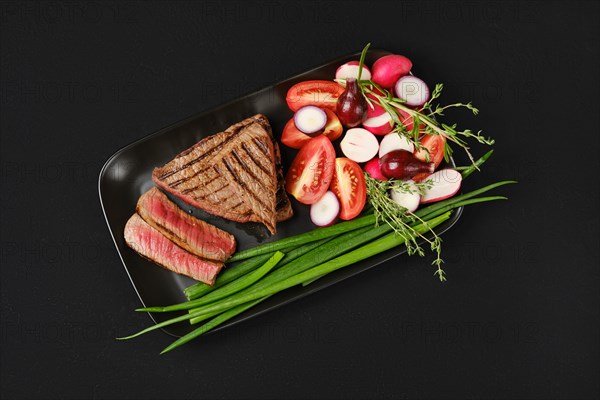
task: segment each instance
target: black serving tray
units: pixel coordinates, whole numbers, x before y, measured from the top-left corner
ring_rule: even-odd
[[[332,80],[338,66],[345,62],[359,59],[360,53],[354,53],[335,60],[207,111],[201,112],[147,136],[119,150],[107,160],[100,173],[98,185],[100,201],[108,227],[126,271],[143,306],[161,306],[187,301],[182,290],[196,281],[168,271],[139,256],[125,244],[123,233],[126,222],[135,211],[135,206],[140,195],[152,187],[151,173],[154,167],[163,165],[179,153],[205,137],[221,131],[233,124],[257,113],[265,114],[269,118],[275,137],[279,137],[285,124],[294,114],[287,107],[285,96],[291,86],[302,81],[316,79]],[[294,218],[277,225],[277,234],[269,238],[267,231],[256,224],[240,224],[209,215],[182,202],[172,196],[168,196],[185,210],[232,233],[238,241],[238,251],[263,243],[314,229],[309,217],[309,207],[292,200],[294,212]],[[401,246],[330,274],[305,287],[298,286],[277,294],[216,328],[213,332],[233,325],[325,288],[406,252],[406,248]],[[165,328],[165,332],[174,336],[181,336],[196,328],[185,321]],[[435,230],[440,235],[453,226],[463,212],[461,207],[444,223]],[[282,145],[282,165],[286,172],[297,151]],[[369,50],[365,63],[371,65],[377,58],[390,53],[384,50]],[[149,315],[157,323],[173,317],[173,313]]]

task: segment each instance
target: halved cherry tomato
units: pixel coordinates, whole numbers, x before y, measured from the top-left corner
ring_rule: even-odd
[[[283,130],[281,138],[281,142],[287,146],[298,150],[312,138],[296,128],[293,117],[286,124]],[[343,127],[339,119],[335,113],[327,109],[323,109],[327,115],[327,123],[323,130],[322,134],[330,139],[330,141],[334,141],[340,137],[343,131]]]
[[[435,167],[436,169],[444,158],[444,151],[446,139],[444,135],[433,135],[425,134],[420,140],[421,145],[429,151],[429,153],[423,149],[419,150],[414,153],[417,158],[421,160],[435,163]],[[427,159],[427,154],[429,155],[429,159]]]
[[[316,202],[325,194],[329,187],[334,172],[335,162],[335,150],[330,140],[325,135],[320,135],[309,140],[300,150],[293,161],[286,176],[286,191],[296,198],[300,202],[304,204],[312,204]]]
[[[336,195],[340,201],[341,209],[339,217],[343,220],[349,220],[354,218],[360,214],[364,207],[366,202],[366,184],[362,169],[357,163],[347,158],[337,158],[335,161],[335,171],[331,185],[331,189]]]
[[[336,82],[323,80],[313,80],[301,82],[291,87],[287,93],[286,100],[288,106],[292,111],[296,111],[301,108],[308,105],[312,105],[335,111],[338,98],[344,92],[345,88]]]

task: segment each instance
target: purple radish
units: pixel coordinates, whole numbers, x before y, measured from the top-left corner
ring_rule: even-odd
[[[379,144],[375,136],[367,130],[362,128],[353,128],[348,130],[340,144],[341,150],[346,157],[358,163],[367,162],[377,155],[379,148]]]
[[[411,213],[417,210],[420,202],[421,196],[420,196],[417,188],[412,180],[406,181],[410,186],[410,193],[408,192],[393,189],[390,191],[390,195],[393,201],[402,207],[407,209]]]
[[[316,225],[322,227],[332,225],[337,219],[340,209],[340,205],[337,196],[331,191],[327,191],[317,202],[311,205],[310,210],[310,217],[312,222]]]
[[[453,169],[444,169],[436,172],[423,180],[423,181],[432,180],[432,187],[426,191],[426,192],[421,198],[421,203],[428,203],[435,202],[449,198],[456,194],[461,187],[462,175],[457,171]]]
[[[395,92],[398,97],[404,100],[406,105],[416,107],[424,105],[430,99],[430,91],[426,83],[421,79],[411,75],[407,75],[400,78],[395,85]]]
[[[327,114],[321,108],[314,106],[305,106],[296,111],[294,118],[294,123],[297,129],[310,136],[318,136],[327,124]]]

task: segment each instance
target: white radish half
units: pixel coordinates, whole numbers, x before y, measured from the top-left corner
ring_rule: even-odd
[[[421,197],[419,193],[417,188],[412,180],[406,181],[410,186],[410,192],[406,191],[401,191],[393,189],[390,191],[390,195],[393,201],[402,207],[406,208],[410,212],[416,211],[419,205]]]
[[[436,172],[423,180],[424,181],[430,180],[432,183],[432,187],[426,191],[424,195],[421,198],[421,203],[429,203],[447,199],[457,193],[461,186],[462,176],[459,172],[453,169],[444,169]]]
[[[390,133],[384,136],[380,144],[379,151],[379,158],[381,158],[386,154],[392,151],[397,150],[405,150],[410,152],[414,152],[414,145],[407,139],[403,136],[401,136],[397,133]]]
[[[393,128],[393,120],[389,113],[385,112],[377,117],[367,118],[363,123],[363,127],[372,133],[376,135],[384,135],[389,133]]]
[[[336,220],[340,211],[340,205],[337,196],[331,191],[327,191],[317,202],[312,204],[310,208],[310,218],[313,223],[318,226],[328,226],[333,224]]]
[[[405,100],[407,106],[421,106],[429,100],[430,96],[430,91],[426,83],[421,79],[411,75],[407,75],[400,78],[395,85],[395,92],[398,97]]]
[[[348,130],[340,144],[341,150],[346,157],[358,163],[367,162],[377,155],[379,148],[379,144],[375,136],[367,130],[362,128],[353,128]]]
[[[294,125],[302,132],[310,135],[321,132],[327,124],[327,114],[321,108],[314,106],[305,106],[296,111],[294,115]]]
[[[335,76],[336,80],[346,80],[350,78],[358,79],[359,61],[351,61],[342,65],[336,70],[336,74]],[[361,75],[361,80],[371,80],[371,73],[369,69],[363,64],[363,69]]]

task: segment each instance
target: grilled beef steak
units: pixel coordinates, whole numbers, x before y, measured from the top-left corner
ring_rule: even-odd
[[[141,196],[137,204],[137,212],[147,223],[160,232],[180,247],[202,258],[225,261],[235,252],[236,242],[234,236],[208,223],[191,216],[182,210],[157,188],[155,186]]]
[[[149,225],[137,214],[133,214],[126,224],[124,234],[127,245],[140,254],[164,268],[192,278],[210,285],[214,284],[217,275],[223,266],[222,262],[201,259],[179,247],[157,230]]]
[[[161,188],[172,193],[188,203],[215,215],[238,222],[256,222],[264,224],[271,233],[275,233],[277,220],[291,218],[292,212],[291,205],[283,188],[283,177],[280,165],[279,149],[274,141],[267,118],[260,114],[233,125],[223,132],[205,138],[180,154],[164,166],[153,171],[153,179]]]

